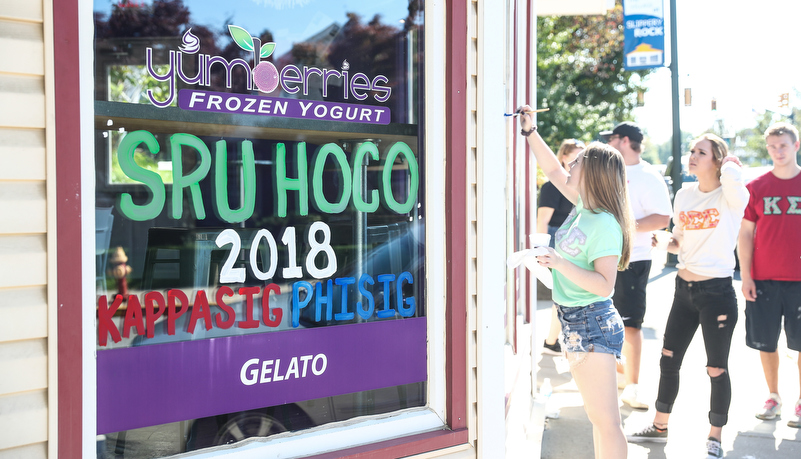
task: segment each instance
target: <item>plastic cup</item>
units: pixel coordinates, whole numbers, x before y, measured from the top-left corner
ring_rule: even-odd
[[[672,233],[667,231],[655,231],[653,233],[655,237],[657,242],[656,247],[659,250],[666,251],[671,241]]]
[[[531,248],[542,247],[548,247],[551,239],[551,235],[547,233],[535,233],[529,235]]]

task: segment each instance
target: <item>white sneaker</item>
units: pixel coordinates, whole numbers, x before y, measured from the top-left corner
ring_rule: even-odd
[[[649,405],[643,402],[640,398],[637,384],[630,384],[625,387],[620,397],[623,402],[631,407],[631,408],[639,410],[649,410]]]
[[[781,411],[782,403],[780,399],[777,394],[771,394],[769,398],[765,401],[763,409],[757,412],[756,417],[761,420],[772,420],[781,415]]]
[[[801,428],[801,399],[799,399],[795,405],[794,416],[788,421],[787,426],[795,428]]]
[[[720,441],[712,437],[709,437],[706,444],[707,454],[707,459],[719,459],[723,457],[723,452]]]

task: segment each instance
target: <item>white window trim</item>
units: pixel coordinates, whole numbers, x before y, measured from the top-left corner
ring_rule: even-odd
[[[293,457],[315,454],[427,432],[445,427],[446,422],[445,327],[445,153],[445,52],[446,10],[443,2],[425,2],[425,67],[426,103],[425,148],[426,174],[425,180],[426,250],[426,291],[428,355],[427,407],[329,424],[300,434],[272,439],[240,442],[236,447],[223,446],[192,453],[191,457],[215,457],[223,455],[233,458]],[[79,4],[79,49],[81,129],[81,179],[82,247],[94,247],[95,166],[94,161],[94,56],[93,1],[81,0]],[[95,313],[94,257],[83,256],[81,262],[83,284],[82,289],[83,405],[82,445],[84,457],[94,457],[96,453],[96,386]]]

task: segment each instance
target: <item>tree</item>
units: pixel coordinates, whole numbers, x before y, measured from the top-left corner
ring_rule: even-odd
[[[736,152],[744,163],[754,166],[766,165],[771,164],[770,156],[767,151],[764,137],[764,132],[773,124],[780,122],[786,122],[795,125],[795,119],[801,119],[801,108],[793,107],[789,115],[768,110],[763,113],[756,116],[754,127],[743,129],[737,132],[737,137],[739,150]]]
[[[550,111],[538,114],[538,130],[549,146],[556,147],[566,138],[578,138],[588,142],[595,139],[600,131],[610,128],[618,122],[632,119],[631,111],[636,105],[637,92],[647,90],[639,82],[650,70],[632,72],[624,70],[623,40],[624,35],[622,6],[618,3],[606,16],[553,16],[539,17],[537,21],[537,108],[550,108]]]

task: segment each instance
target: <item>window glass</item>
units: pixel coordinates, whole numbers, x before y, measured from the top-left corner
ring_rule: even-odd
[[[362,0],[120,1],[95,0],[95,91],[97,390],[99,457],[159,457],[366,416],[426,405],[427,378],[424,177],[422,115],[422,0]]]

